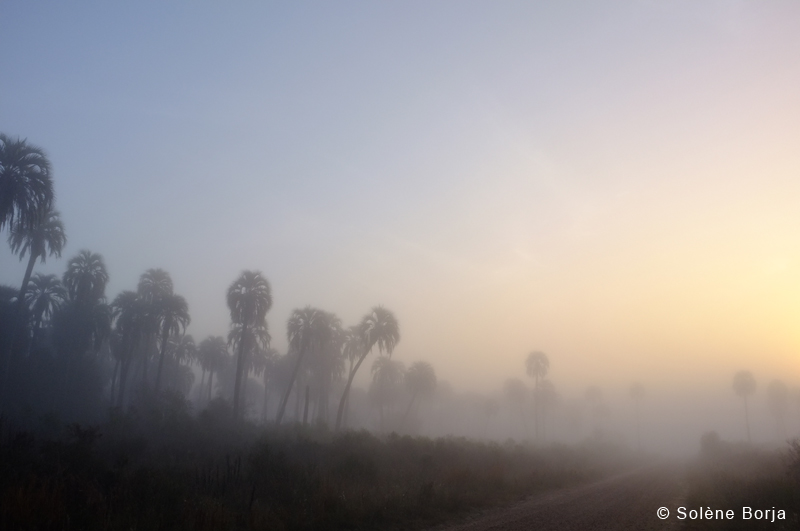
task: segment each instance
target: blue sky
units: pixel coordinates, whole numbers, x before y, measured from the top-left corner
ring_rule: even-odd
[[[242,3],[234,7],[209,3],[4,2],[0,9],[0,130],[46,148],[53,164],[57,195],[70,242],[61,261],[50,259],[41,271],[62,272],[67,259],[85,247],[104,255],[110,272],[109,298],[134,286],[145,268],[163,267],[190,303],[195,339],[227,331],[224,291],[242,269],[261,269],[273,285],[275,304],[268,318],[277,348],[284,348],[284,324],[292,309],[309,304],[337,313],[349,325],[377,303],[396,312],[404,334],[396,355],[406,363],[425,358],[456,384],[496,387],[508,375],[522,375],[522,360],[532,348],[549,352],[555,382],[578,387],[597,380],[683,379],[686,360],[701,360],[697,379],[708,379],[721,359],[731,371],[759,361],[764,376],[797,372],[799,297],[798,136],[800,69],[800,6],[789,2],[566,2]],[[7,250],[0,253],[0,282],[17,285],[23,267]]]

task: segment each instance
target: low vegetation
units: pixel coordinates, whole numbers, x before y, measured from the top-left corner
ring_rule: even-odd
[[[235,420],[227,403],[218,399],[197,416],[192,416],[185,401],[176,395],[164,394],[157,404],[140,401],[126,412],[113,414],[107,422],[94,426],[69,425],[61,428],[54,419],[40,419],[26,426],[4,423],[0,440],[0,529],[99,529],[174,530],[265,529],[276,530],[421,528],[478,508],[510,502],[536,492],[592,479],[624,466],[621,456],[609,447],[597,445],[572,448],[557,445],[535,449],[509,441],[504,444],[484,444],[460,438],[430,439],[394,435],[378,437],[363,431],[335,434],[323,427],[287,426],[269,429]]]
[[[720,439],[715,432],[703,435],[700,455],[688,474],[688,493],[685,505],[687,509],[708,508],[712,509],[733,510],[733,519],[685,519],[686,530],[794,530],[800,528],[800,441],[796,439],[789,442],[784,450],[760,450],[750,445],[729,443]],[[743,518],[744,507],[751,507],[753,515],[747,519]],[[779,518],[779,510],[785,511],[785,519]],[[761,518],[757,518],[756,510],[760,511]],[[769,511],[775,511],[775,519]]]

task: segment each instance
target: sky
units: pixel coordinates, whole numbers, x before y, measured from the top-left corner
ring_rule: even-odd
[[[0,2],[0,131],[45,148],[53,165],[57,204],[69,237],[62,259],[50,258],[35,270],[62,274],[67,260],[83,248],[103,254],[109,271],[108,299],[134,286],[146,268],[165,268],[189,303],[195,340],[228,331],[225,291],[243,269],[261,270],[272,285],[274,305],[267,317],[275,348],[286,351],[285,324],[292,310],[309,304],[337,314],[350,326],[377,304],[394,311],[402,338],[393,356],[405,363],[427,359],[452,386],[491,391],[509,377],[524,377],[524,359],[531,350],[543,350],[550,358],[550,379],[565,393],[581,393],[589,384],[622,394],[631,381],[642,381],[652,394],[709,388],[733,403],[732,378],[736,370],[751,369],[763,390],[772,378],[800,385],[800,6],[795,2],[688,1],[550,2],[242,2],[235,5],[207,2]],[[0,284],[20,283],[25,264],[0,247]]]

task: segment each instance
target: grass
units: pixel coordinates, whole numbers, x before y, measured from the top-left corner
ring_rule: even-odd
[[[537,449],[515,443],[489,444],[457,438],[433,439],[392,435],[379,437],[363,431],[335,435],[323,427],[297,426],[267,429],[232,421],[224,403],[216,403],[195,418],[180,400],[165,398],[156,404],[113,415],[100,426],[69,425],[55,437],[52,418],[46,431],[5,424],[0,441],[0,528],[12,530],[219,530],[412,529],[432,525],[477,509],[510,502],[537,492],[597,478],[623,465],[619,452],[597,444],[576,448],[555,445]]]
[[[739,445],[723,442],[714,433],[703,436],[702,453],[690,469],[688,476],[689,489],[686,501],[687,510],[705,507],[734,511],[734,518],[730,520],[685,520],[685,530],[793,530],[800,529],[800,440],[791,441],[782,451],[761,450],[748,445]],[[772,518],[762,519],[743,519],[743,507],[764,510],[784,510],[786,519],[772,522]]]

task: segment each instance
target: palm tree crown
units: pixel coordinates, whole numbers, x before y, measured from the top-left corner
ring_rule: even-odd
[[[66,271],[63,276],[63,282],[72,300],[82,303],[88,303],[97,302],[103,299],[105,295],[105,288],[109,278],[102,256],[87,250],[83,250],[68,262]]]
[[[390,356],[400,339],[399,326],[397,320],[392,312],[380,306],[372,308],[372,311],[363,318],[359,326],[359,330],[363,339],[363,346],[366,352],[371,351],[373,347],[377,345],[380,353],[386,352]]]
[[[13,139],[0,132],[0,230],[7,224],[27,229],[35,227],[41,220],[42,214],[49,211],[52,207],[54,196],[50,163],[42,149],[27,143],[27,140]]]
[[[232,283],[227,292],[227,303],[230,310],[232,322],[248,325],[258,324],[265,320],[267,312],[271,309],[272,301],[271,288],[269,283],[259,271],[244,271],[237,280]]]
[[[50,210],[42,217],[41,222],[32,226],[19,223],[12,225],[8,241],[13,253],[18,254],[21,260],[28,252],[33,262],[38,258],[44,263],[48,254],[52,256],[60,257],[63,248],[66,243],[66,234],[58,212],[54,210]]]

